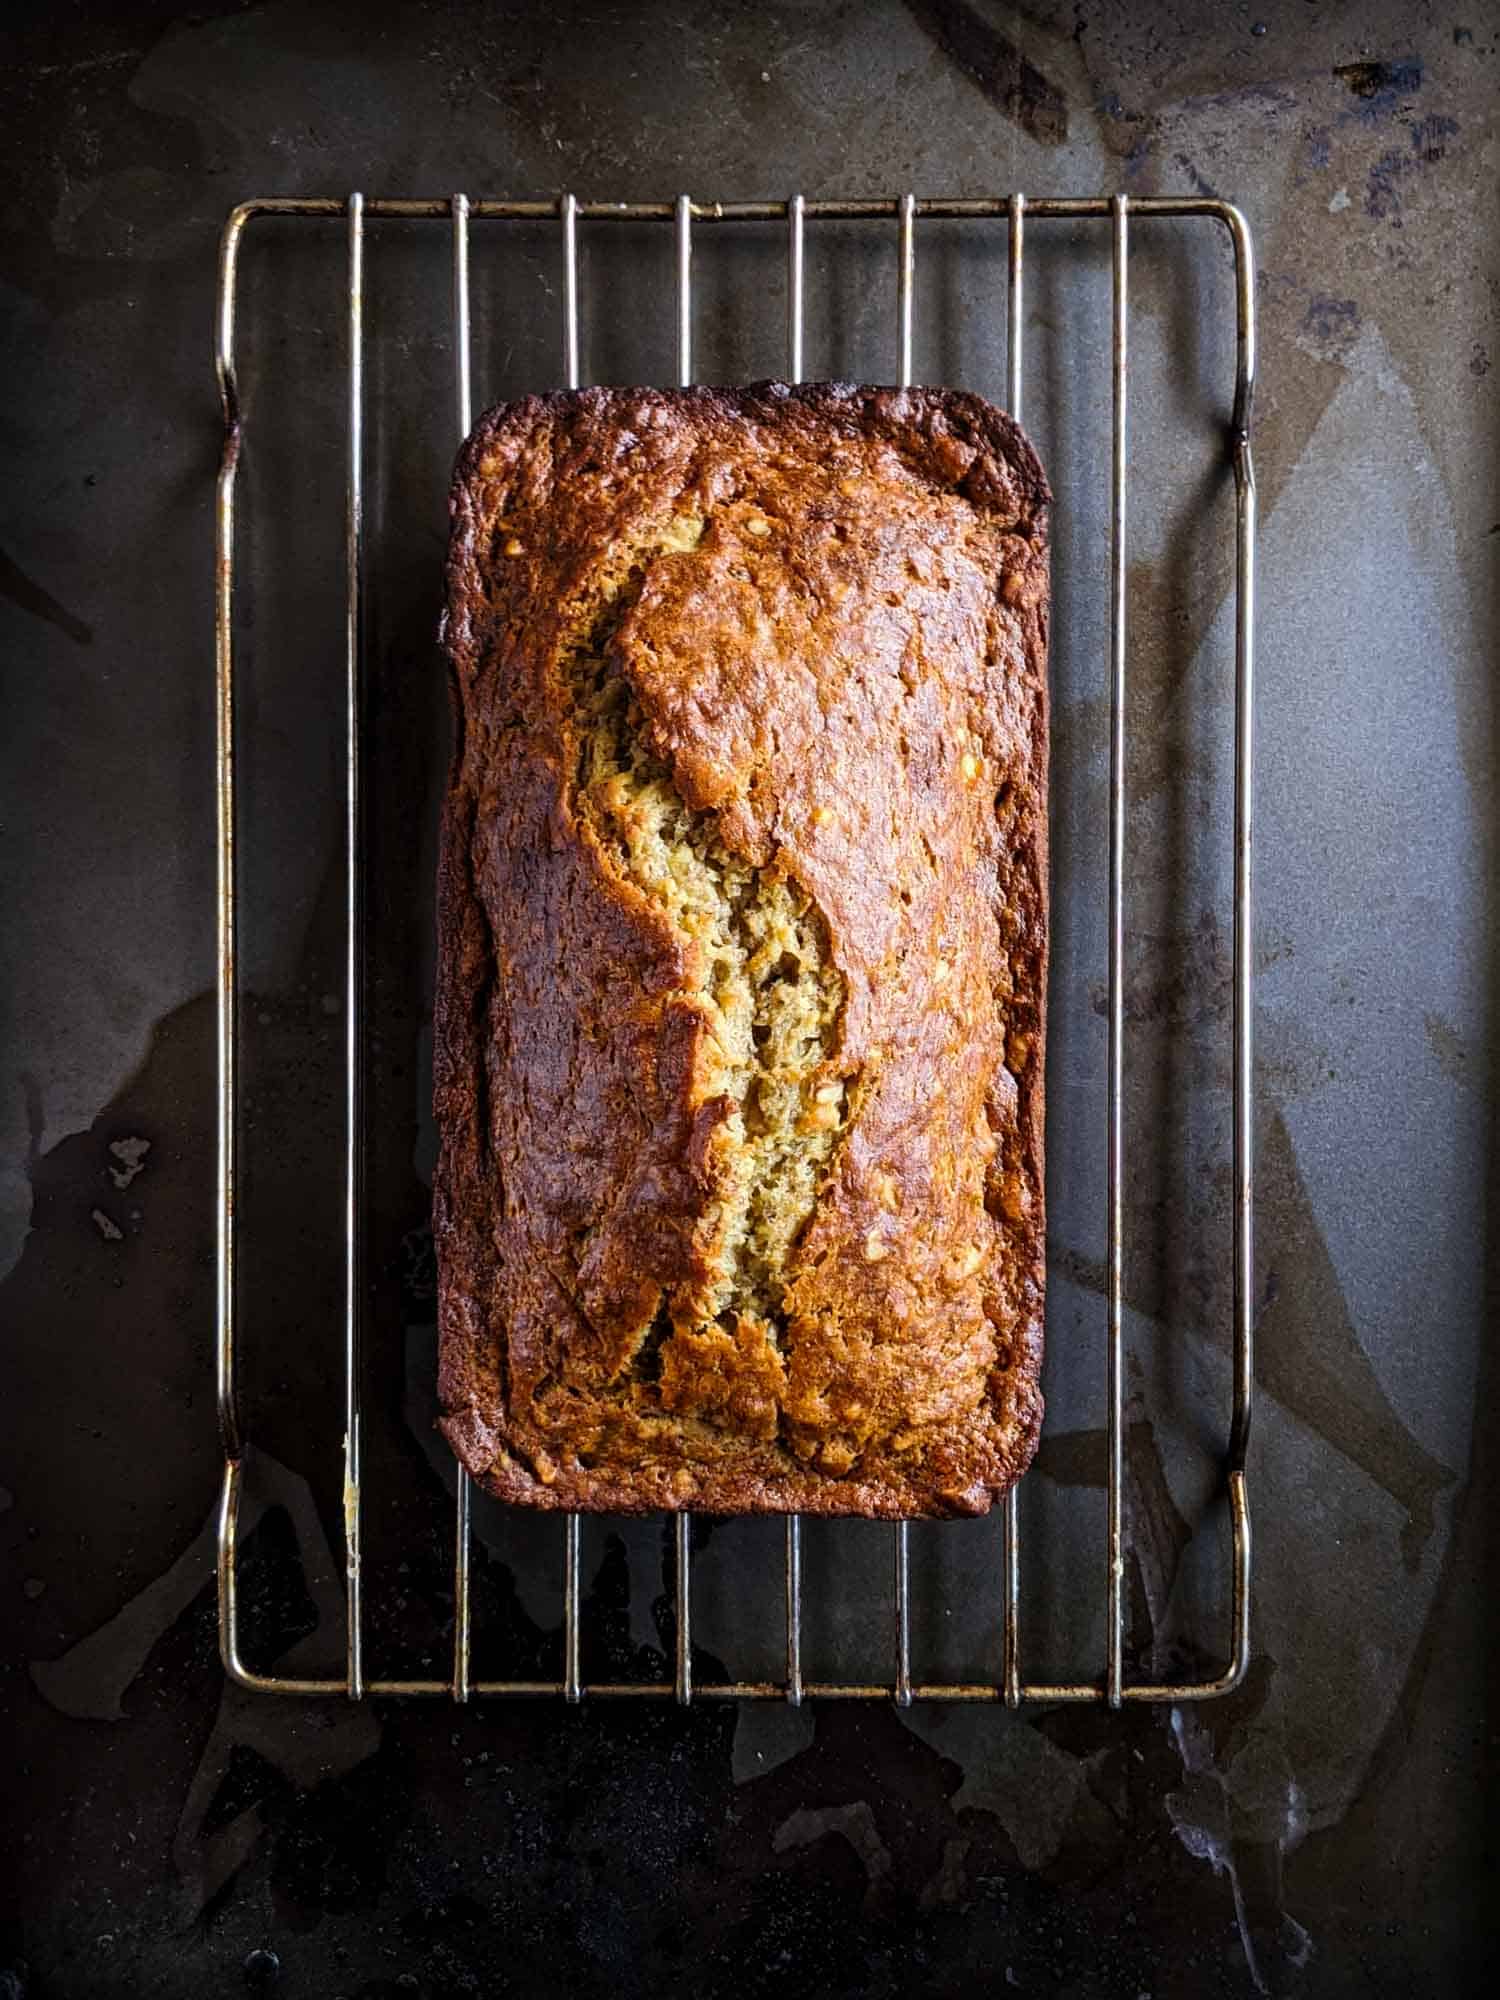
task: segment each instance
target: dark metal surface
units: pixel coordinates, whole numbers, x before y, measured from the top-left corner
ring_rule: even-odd
[[[1488,1967],[1494,1896],[1487,1195],[1493,1034],[1496,14],[1402,8],[798,4],[722,12],[268,6],[21,11],[6,72],[3,328],[10,475],[0,533],[7,699],[0,1534],[8,1551],[6,1788],[0,1973],[30,1993],[1466,1993]],[[1259,1658],[1245,1688],[1202,1712],[503,1706],[461,1713],[260,1703],[224,1686],[213,1614],[213,239],[245,189],[562,187],[658,202],[712,161],[714,185],[1204,192],[1243,201],[1259,236],[1266,392],[1256,413],[1262,551],[1256,1476]],[[1190,1412],[1224,1386],[1233,1182],[1221,1050],[1235,974],[1222,901],[1226,603],[1233,574],[1149,497],[1200,480],[1205,516],[1225,503],[1204,385],[1223,376],[1202,273],[1133,239],[1124,1460],[1140,1553],[1125,1579],[1128,1643],[1146,1659],[1193,1631],[1208,1441],[1156,1412]],[[244,1594],[282,1659],[324,1668],[341,1635],[340,1496],[313,1473],[338,1431],[342,380],[306,360],[341,335],[315,267],[250,270],[265,333],[254,390],[297,420],[244,463],[249,529],[284,601],[256,600],[244,1078],[256,1130],[242,1225],[268,1273],[245,1308],[256,1352],[282,1335],[282,1377],[251,1384],[268,1443],[243,1519]],[[430,1378],[423,1263],[421,822],[445,727],[430,642],[453,363],[437,271],[396,249],[366,269],[374,329],[405,321],[399,353],[376,343],[366,603],[377,801],[366,1335],[381,1408],[416,1412]],[[1107,1072],[1102,908],[1059,910],[1051,1114],[1054,1350],[1095,1342],[1108,1281],[1098,1134]],[[451,1483],[416,1417],[369,1425],[365,1573],[384,1607],[368,1670],[413,1647],[447,1673],[453,1612]],[[1108,838],[1103,576],[1078,576],[1093,518],[1059,519],[1056,843],[1064,870]],[[1100,491],[1108,409],[1055,430],[1067,381],[1108,354],[1108,270],[1032,272],[1028,411],[1062,494]],[[582,1527],[588,1670],[671,1674],[673,1550],[653,1529]],[[583,379],[670,374],[670,230],[643,224],[643,276],[587,249]],[[779,1531],[702,1525],[694,1542],[695,1670],[763,1626],[771,1674],[783,1667]],[[557,379],[556,277],[538,242],[476,292],[475,402]],[[1097,1376],[1049,1382],[1049,1431],[1021,1508],[1098,1543],[1107,1447]],[[503,1529],[475,1502],[475,1637],[553,1677],[563,1580],[503,1555]],[[860,361],[887,339],[896,295],[809,221],[804,373]],[[987,278],[945,261],[917,288],[914,372],[1004,389],[954,326],[1004,325],[1004,223]],[[697,268],[699,363],[737,376],[783,365],[779,292],[761,345]],[[430,1560],[387,1563],[396,1495],[430,1522]],[[867,1625],[882,1643],[890,1535],[871,1533]],[[809,1603],[834,1561],[818,1523],[801,1546]],[[912,1632],[926,1640],[923,1530],[912,1529]],[[864,1629],[803,1634],[804,1674]],[[942,1582],[976,1588],[992,1553],[978,1539]]]

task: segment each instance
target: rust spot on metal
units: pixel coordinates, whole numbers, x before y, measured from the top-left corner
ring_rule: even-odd
[[[1368,101],[1414,93],[1421,87],[1423,76],[1422,64],[1417,59],[1398,61],[1357,61],[1333,66],[1333,75],[1343,83],[1355,97]]]
[[[236,380],[232,373],[227,373],[220,379],[224,426],[220,465],[222,473],[232,473],[236,468],[242,440],[242,417]]]

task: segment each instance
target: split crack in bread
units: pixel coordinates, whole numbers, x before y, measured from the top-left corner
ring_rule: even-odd
[[[1007,415],[953,390],[763,385],[741,390],[591,390],[531,398],[490,411],[461,451],[453,484],[446,631],[458,731],[441,837],[434,1091],[441,1152],[434,1184],[443,1430],[472,1475],[500,1499],[551,1509],[920,1515],[982,1514],[1029,1464],[1041,1420],[1047,709],[1047,484],[1031,446]]]

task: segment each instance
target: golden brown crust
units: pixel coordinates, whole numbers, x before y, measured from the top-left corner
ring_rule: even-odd
[[[464,447],[454,476],[447,632],[458,729],[440,859],[434,1098],[442,1147],[435,1184],[443,1427],[469,1471],[499,1497],[536,1506],[629,1512],[676,1508],[907,1516],[981,1513],[1027,1466],[1037,1440],[1044,1270],[1042,1087],[1046,956],[1047,486],[1032,449],[1011,420],[978,398],[950,391],[763,385],[744,390],[584,390],[494,409]],[[786,1139],[755,1137],[768,1008],[784,975],[838,1004],[776,1087],[807,1108]],[[779,1175],[811,1205],[787,1248],[749,1278],[751,1182]],[[772,908],[801,925],[785,974],[754,943]],[[659,821],[671,835],[658,875],[639,860]]]

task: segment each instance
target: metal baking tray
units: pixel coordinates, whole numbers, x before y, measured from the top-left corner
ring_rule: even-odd
[[[1020,1703],[1204,1701],[1235,1689],[1250,1663],[1251,1526],[1246,1469],[1252,1382],[1252,768],[1256,493],[1249,437],[1256,346],[1253,252],[1245,217],[1222,199],[1150,197],[921,199],[611,202],[339,197],[244,201],[226,222],[220,254],[215,344],[225,432],[217,486],[216,575],[218,1009],[217,1404],[224,1456],[217,1562],[220,1648],[227,1673],[248,1690],[285,1695],[633,1697],[801,1702],[811,1697]],[[999,1510],[999,1549],[965,1571],[962,1611],[993,1630],[997,1670],[983,1676],[924,1674],[914,1655],[913,1603],[922,1575],[907,1522],[878,1532],[889,1537],[889,1615],[889,1674],[819,1678],[804,1670],[804,1630],[811,1614],[801,1520],[783,1523],[784,1667],[752,1677],[702,1670],[694,1633],[694,1520],[672,1517],[657,1669],[637,1678],[585,1674],[583,1522],[511,1516],[494,1533],[551,1534],[562,1585],[556,1671],[493,1676],[474,1669],[475,1495],[458,1467],[452,1523],[451,1611],[440,1670],[374,1673],[367,1666],[365,1433],[369,1280],[366,1240],[366,786],[371,724],[365,675],[367,231],[372,220],[440,223],[451,236],[453,441],[471,427],[471,232],[475,222],[555,232],[559,381],[580,384],[579,231],[671,231],[674,261],[676,380],[694,380],[694,244],[753,228],[783,231],[786,378],[803,377],[808,225],[857,224],[888,242],[895,267],[895,321],[889,350],[899,384],[911,382],[919,236],[942,229],[944,267],[982,232],[1004,234],[1005,402],[1021,420],[1028,233],[1035,224],[1108,231],[1111,310],[1098,390],[1109,402],[1107,544],[1098,563],[1099,591],[1107,591],[1107,907],[1105,1224],[1100,1353],[1104,1373],[1106,1516],[1096,1558],[1052,1590],[1103,1601],[1103,1658],[1091,1675],[1030,1680],[1023,1669],[1023,1521],[1015,1490]],[[253,219],[295,222],[343,225],[342,339],[328,334],[345,378],[344,641],[342,721],[342,990],[327,1011],[341,1016],[341,1090],[343,1671],[265,1672],[246,1656],[263,1653],[240,1588],[242,1491],[252,1445],[242,1408],[238,1207],[245,1140],[236,749],[244,723],[237,694],[236,487],[248,427],[236,354],[240,251]],[[1216,1484],[1228,1504],[1227,1656],[1222,1670],[1179,1678],[1131,1672],[1127,1657],[1127,1560],[1133,1544],[1126,1472],[1125,1256],[1127,969],[1127,676],[1132,662],[1126,500],[1131,466],[1131,252],[1134,235],[1172,218],[1225,232],[1232,251],[1233,383],[1217,417],[1220,451],[1233,472],[1232,696],[1222,734],[1232,805],[1232,956],[1228,1000],[1229,1407]],[[1051,1576],[1060,1568],[1043,1535],[1025,1537],[1027,1560]],[[830,1534],[870,1532],[838,1522]]]

